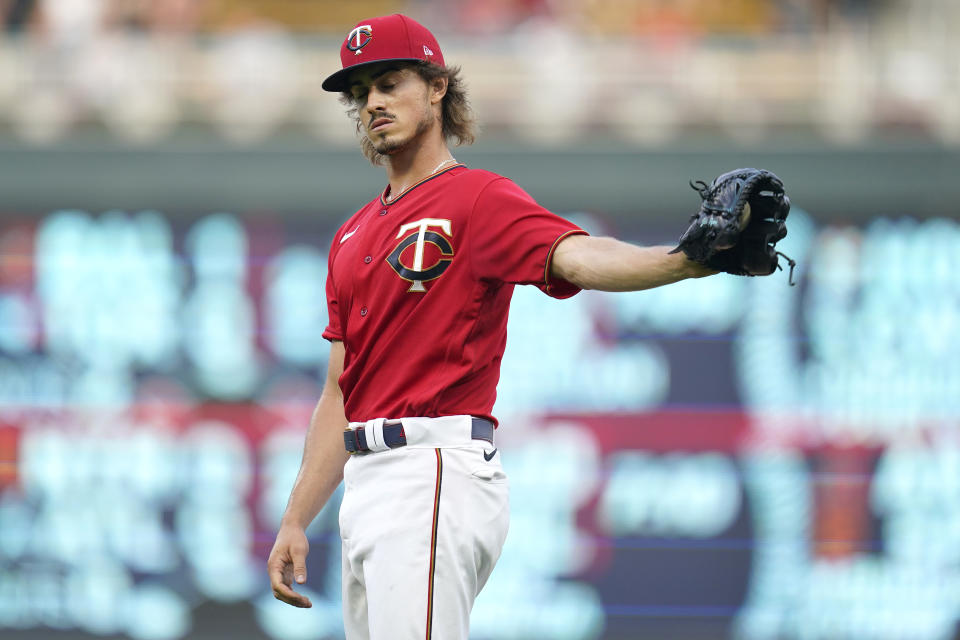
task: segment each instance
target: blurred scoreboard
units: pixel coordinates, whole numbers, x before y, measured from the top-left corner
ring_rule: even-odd
[[[501,561],[473,611],[473,637],[492,640],[568,640],[662,638],[824,639],[952,639],[960,616],[960,285],[956,274],[960,226],[954,219],[877,219],[865,226],[822,226],[797,209],[782,249],[800,262],[798,287],[788,287],[784,272],[760,279],[719,276],[631,294],[584,293],[561,302],[524,287],[515,293],[497,404],[498,442],[511,485],[511,531]],[[315,608],[298,611],[273,600],[263,566],[300,461],[302,439],[326,369],[324,281],[332,223],[219,213],[174,220],[160,212],[56,212],[40,218],[5,215],[0,222],[0,637],[9,638],[323,638],[340,638],[338,495],[312,525],[308,589]],[[570,217],[592,231],[621,235],[601,217],[578,214]]]

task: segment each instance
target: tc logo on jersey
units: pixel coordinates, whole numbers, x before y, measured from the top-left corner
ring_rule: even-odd
[[[355,52],[355,55],[359,55],[362,53],[361,49],[369,43],[372,38],[372,25],[359,25],[352,30],[348,36],[346,45],[348,49]]]
[[[453,248],[447,238],[452,236],[451,220],[429,218],[402,225],[397,235],[402,240],[386,259],[400,277],[412,283],[407,292],[426,292],[423,282],[439,278],[449,266],[453,258]],[[424,268],[425,250],[427,244],[433,244],[439,251],[440,255],[432,265]],[[401,256],[410,245],[415,245],[412,267],[408,267],[401,260]],[[439,228],[447,237],[437,232],[429,230],[432,226]]]

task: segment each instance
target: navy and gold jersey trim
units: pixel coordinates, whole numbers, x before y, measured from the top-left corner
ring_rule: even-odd
[[[544,283],[548,294],[553,290],[558,279],[551,276],[551,268],[555,252],[560,243],[565,239],[573,235],[590,235],[582,229],[572,229],[560,235],[553,243],[549,250],[545,264],[544,275]]]
[[[458,163],[443,169],[424,178],[403,190],[403,191],[389,202],[387,202],[385,197],[388,187],[384,189],[380,196],[380,202],[382,206],[390,206],[395,204],[402,198],[414,189],[427,182],[445,173],[455,169],[465,167],[463,163]]]

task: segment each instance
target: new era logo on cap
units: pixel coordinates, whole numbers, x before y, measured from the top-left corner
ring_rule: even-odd
[[[323,89],[334,92],[347,91],[349,73],[360,66],[382,61],[427,61],[444,67],[443,55],[437,40],[427,28],[403,14],[395,14],[361,21],[349,32],[341,47],[340,53],[342,69],[326,78],[322,85]]]

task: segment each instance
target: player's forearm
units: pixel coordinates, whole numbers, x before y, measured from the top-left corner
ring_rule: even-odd
[[[306,439],[302,463],[283,517],[283,523],[306,528],[323,507],[342,480],[344,466],[349,455],[344,448],[343,437],[344,427],[347,423],[343,409],[342,398],[330,397],[325,393],[321,398],[314,412]]]
[[[343,469],[349,455],[344,448],[343,431],[348,422],[345,416],[343,397],[338,382],[343,372],[345,355],[343,341],[334,341],[331,346],[328,370],[323,392],[312,416],[304,447],[303,460],[283,518],[284,524],[294,525],[305,529],[321,510],[343,478]]]
[[[676,282],[688,278],[709,275],[715,272],[691,261],[682,253],[670,254],[671,247],[661,246],[641,247],[610,238],[579,235],[566,237],[556,249],[551,267],[551,275],[564,279],[584,289],[608,291],[630,291],[648,289]]]

